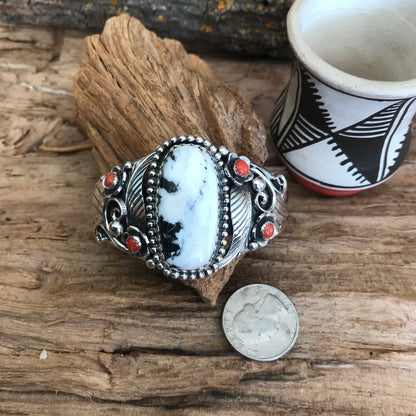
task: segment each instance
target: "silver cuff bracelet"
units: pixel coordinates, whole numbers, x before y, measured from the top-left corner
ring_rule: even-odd
[[[223,146],[218,148],[200,137],[180,136],[172,138],[156,148],[155,152],[132,163],[128,162],[121,168],[116,166],[98,181],[94,194],[94,203],[102,218],[96,228],[97,241],[111,240],[118,248],[144,260],[150,268],[156,267],[174,279],[195,280],[210,275],[231,262],[248,250],[254,250],[265,245],[280,233],[287,214],[287,185],[284,175],[273,176],[271,172],[250,162],[244,155],[240,157]]]

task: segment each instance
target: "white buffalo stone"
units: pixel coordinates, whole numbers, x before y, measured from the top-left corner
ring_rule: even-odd
[[[215,164],[206,150],[194,145],[181,145],[172,149],[162,166],[161,177],[161,183],[158,191],[159,195],[158,213],[166,262],[172,266],[186,270],[197,269],[205,266],[209,261],[215,249],[217,240],[219,209],[218,195],[219,191]]]

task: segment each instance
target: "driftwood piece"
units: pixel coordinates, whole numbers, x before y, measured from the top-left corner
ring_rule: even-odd
[[[193,134],[208,139],[216,146],[224,145],[233,151],[246,156],[256,163],[263,163],[266,158],[265,140],[266,136],[264,126],[255,114],[249,101],[222,81],[214,77],[208,65],[195,55],[187,54],[181,44],[174,40],[158,38],[154,33],[149,31],[136,19],[124,14],[108,21],[102,34],[89,37],[85,40],[83,61],[76,76],[74,93],[76,117],[94,144],[94,153],[103,175],[114,165],[123,165],[125,161],[133,161],[151,152],[161,143],[173,136]],[[218,295],[234,270],[236,261],[209,277],[189,283],[200,295],[204,301],[214,305]]]
[[[200,50],[214,49],[256,56],[287,57],[289,53],[285,24],[287,12],[292,0],[273,1],[253,0],[156,0],[137,0],[133,1],[123,0],[76,0],[66,1],[46,0],[38,1],[5,0],[0,3],[0,20],[11,23],[45,25],[63,29],[83,29],[101,31],[107,19],[123,12],[127,12],[141,21],[148,29],[156,32],[159,36],[176,39]]]

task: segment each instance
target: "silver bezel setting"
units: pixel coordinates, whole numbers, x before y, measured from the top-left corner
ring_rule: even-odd
[[[147,197],[145,206],[146,212],[146,220],[147,234],[153,236],[149,243],[149,248],[150,254],[149,258],[151,267],[156,267],[162,271],[165,275],[183,280],[194,280],[202,278],[217,271],[225,253],[222,251],[226,242],[221,236],[222,232],[228,229],[229,225],[228,207],[226,208],[226,202],[230,197],[230,189],[223,168],[222,156],[218,149],[208,141],[199,136],[195,137],[191,135],[189,136],[181,136],[172,138],[156,148],[156,161],[150,164],[149,178],[147,181],[146,191]],[[163,252],[163,246],[160,235],[158,208],[158,187],[160,183],[163,165],[170,152],[176,147],[184,144],[196,146],[206,151],[210,156],[215,166],[219,188],[218,201],[218,212],[219,212],[216,247],[208,263],[203,267],[196,269],[187,270],[179,269],[171,265],[165,260]]]

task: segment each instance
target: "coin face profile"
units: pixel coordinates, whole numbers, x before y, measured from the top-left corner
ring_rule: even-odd
[[[299,322],[297,313],[294,305],[288,297],[281,291],[269,285],[263,284],[251,284],[243,287],[236,291],[228,300],[224,308],[222,322],[226,337],[235,350],[248,358],[259,361],[272,361],[281,357],[289,351],[295,343],[299,332]]]

